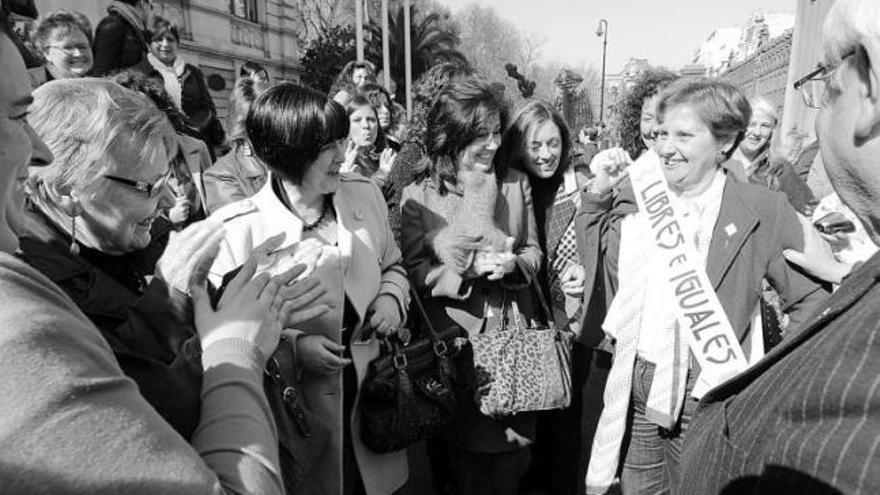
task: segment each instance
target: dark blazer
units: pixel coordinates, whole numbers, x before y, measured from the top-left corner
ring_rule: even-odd
[[[782,254],[783,249],[803,250],[803,233],[795,212],[781,193],[772,192],[763,187],[737,182],[729,177],[725,185],[720,212],[715,226],[707,260],[706,272],[713,286],[746,355],[750,352],[748,335],[752,313],[761,295],[761,281],[766,278],[780,295],[783,309],[791,318],[791,328],[797,328],[814,309],[827,298],[827,292],[817,283],[787,263]],[[588,257],[587,266],[596,268],[588,271],[584,294],[593,295],[588,299],[601,298],[598,302],[588,301],[588,305],[600,304],[607,307],[617,290],[617,268],[620,244],[620,222],[625,215],[638,210],[628,178],[616,195],[608,194],[602,197],[585,191],[582,200],[582,212],[587,228],[582,234]],[[584,332],[595,336],[602,333],[601,329],[585,327]],[[584,325],[601,326],[602,322],[592,319]]]
[[[880,341],[880,254],[876,254],[844,281],[832,297],[811,316],[800,333],[777,346],[762,360],[744,373],[709,392],[701,402],[684,443],[682,483],[681,494],[749,493],[754,494],[880,493]]]
[[[140,32],[117,13],[112,11],[101,20],[96,28],[93,46],[94,60],[91,75],[98,77],[106,76],[114,72],[134,66],[145,60],[148,47],[144,33]]]
[[[447,213],[430,206],[445,202],[432,179],[428,178],[404,188],[402,196],[402,219],[401,234],[403,258],[411,282],[420,294],[424,294],[426,310],[437,329],[456,324],[472,333],[479,333],[488,301],[492,305],[500,305],[503,289],[513,290],[523,315],[534,315],[532,291],[523,287],[523,275],[518,269],[496,282],[489,282],[485,277],[470,279],[439,261],[433,251],[430,240],[436,232],[448,225]],[[534,216],[530,187],[524,174],[511,168],[499,187],[494,215],[495,225],[516,239],[514,249],[521,263],[528,266],[531,273],[538,271],[542,258]],[[483,416],[474,405],[463,418],[449,428],[451,441],[463,449],[475,452],[494,453],[516,450],[516,445],[507,441],[504,430],[509,426],[522,435],[534,439],[535,416],[531,414],[519,414],[501,421]],[[458,192],[449,191],[446,200],[453,201]]]
[[[198,131],[202,139],[210,146],[218,146],[224,142],[225,136],[222,125],[217,118],[216,107],[208,87],[203,73],[197,66],[187,63],[182,74],[179,79],[181,86],[181,108],[189,123]],[[162,76],[145,58],[133,68],[143,73],[164,87],[164,81]]]

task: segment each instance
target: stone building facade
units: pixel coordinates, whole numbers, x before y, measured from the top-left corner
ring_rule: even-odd
[[[181,33],[181,56],[202,68],[210,88],[221,119],[225,118],[228,96],[244,61],[256,62],[267,68],[273,80],[292,80],[297,78],[301,68],[298,62],[302,52],[292,18],[286,12],[301,0],[153,0],[155,14],[166,18],[178,25]],[[105,16],[110,0],[35,0],[41,14],[57,9],[74,10],[86,14],[95,26]]]
[[[734,84],[742,90],[747,97],[762,96],[770,101],[781,112],[785,102],[785,98],[792,44],[792,32],[788,31],[781,36],[770,40],[759,48],[754,54],[745,60],[731,67],[719,77]]]

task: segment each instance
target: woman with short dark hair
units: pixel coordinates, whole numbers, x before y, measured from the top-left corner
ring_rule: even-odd
[[[533,315],[533,293],[529,287],[540,266],[542,256],[532,206],[532,195],[525,174],[509,167],[495,156],[506,121],[505,105],[486,83],[474,78],[449,83],[439,94],[428,115],[425,137],[426,169],[421,179],[403,190],[401,240],[407,269],[425,303],[429,316],[438,328],[456,324],[471,334],[495,330],[507,300],[515,298],[526,322]],[[450,427],[445,438],[450,447],[449,462],[453,471],[449,481],[464,495],[481,493],[481,486],[491,486],[497,494],[517,494],[520,478],[529,464],[528,446],[534,437],[534,415],[522,414],[501,420],[482,415],[473,402],[465,417]]]
[[[679,80],[661,92],[656,106],[659,129],[654,154],[648,152],[630,166],[627,152],[617,148],[599,153],[591,165],[596,175],[583,199],[587,225],[588,263],[598,268],[591,277],[600,285],[603,272],[607,283],[591,294],[614,294],[602,328],[615,340],[615,354],[604,397],[604,408],[594,444],[587,475],[588,492],[604,493],[616,475],[622,459],[621,489],[628,494],[676,492],[679,485],[679,454],[699,397],[708,389],[743,370],[763,355],[761,336],[749,326],[760,295],[762,279],[767,279],[780,295],[794,325],[799,324],[828,294],[815,282],[785,263],[784,249],[803,250],[804,235],[797,215],[782,195],[732,179],[724,164],[741,141],[751,118],[751,108],[742,93],[730,83],[700,78]]]
[[[404,320],[408,305],[408,282],[387,221],[387,209],[380,191],[370,180],[357,174],[340,173],[344,142],[350,128],[344,108],[316,91],[286,82],[263,91],[252,103],[246,120],[247,134],[254,154],[269,168],[269,181],[252,197],[223,207],[211,217],[225,221],[226,238],[211,271],[211,279],[219,283],[225,274],[243,263],[252,247],[281,232],[286,235],[282,250],[305,262],[328,290],[324,301],[334,309],[321,317],[285,331],[295,350],[304,401],[324,428],[331,430],[330,441],[321,452],[308,452],[311,468],[296,487],[287,487],[295,493],[337,494],[342,493],[390,494],[399,488],[407,478],[406,451],[377,456],[360,443],[357,395],[367,364],[379,354],[379,337],[395,334]]]

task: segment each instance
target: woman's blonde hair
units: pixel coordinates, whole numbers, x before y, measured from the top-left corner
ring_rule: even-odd
[[[176,134],[165,114],[146,97],[108,80],[95,78],[53,80],[33,91],[34,101],[30,108],[28,121],[56,158],[52,165],[34,170],[33,176],[60,191],[76,190],[96,193],[104,189],[92,185],[104,183],[94,179],[106,172],[112,163],[112,157],[118,146],[124,145],[137,151],[140,160],[135,163],[119,163],[134,169],[163,151],[169,159],[177,152]]]

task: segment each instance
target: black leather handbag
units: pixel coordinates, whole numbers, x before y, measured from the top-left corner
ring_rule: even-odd
[[[411,289],[412,297],[424,326],[424,333],[405,346],[394,336],[386,340],[385,352],[371,362],[361,388],[360,402],[361,420],[361,439],[365,446],[376,453],[386,453],[399,450],[418,441],[434,436],[444,426],[472,406],[476,385],[473,363],[473,352],[465,330],[458,326],[450,326],[439,332],[432,325],[417,294]]]

